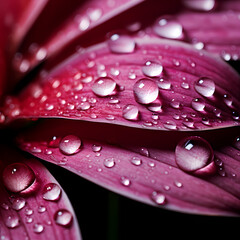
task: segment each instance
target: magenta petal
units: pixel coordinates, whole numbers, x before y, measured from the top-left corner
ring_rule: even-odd
[[[22,92],[17,99],[10,98],[6,101],[5,112],[9,119],[49,117],[64,118],[111,123],[142,128],[173,130],[183,130],[206,129],[225,127],[239,125],[239,111],[240,107],[239,96],[240,86],[239,75],[228,65],[219,59],[213,57],[204,51],[198,51],[188,45],[174,41],[162,40],[148,36],[137,38],[116,34],[106,42],[94,46],[87,49],[82,53],[78,53],[60,65],[45,76],[39,78]],[[124,53],[116,53],[116,46],[121,49],[124,45]],[[130,105],[130,109],[126,108]]]
[[[226,148],[224,153],[222,148],[217,147],[221,140],[225,135],[217,130],[215,136],[219,135],[218,141],[212,145],[214,150],[216,171],[210,173],[199,175],[185,172],[176,165],[174,150],[179,139],[183,135],[175,135],[174,139],[166,133],[161,134],[155,132],[137,129],[132,129],[121,127],[111,127],[107,125],[81,123],[74,121],[69,125],[69,121],[55,120],[46,122],[36,130],[26,133],[19,139],[20,147],[24,150],[40,158],[61,166],[83,177],[108,189],[124,195],[133,199],[156,206],[160,205],[169,209],[192,213],[216,215],[239,215],[240,207],[239,177],[236,171],[239,166],[239,150],[230,146]],[[74,132],[75,136],[80,137],[82,144],[77,153],[71,155],[67,155],[62,152],[57,140],[60,139]],[[211,140],[207,134],[203,134],[205,138]],[[89,137],[96,140],[88,140]],[[227,154],[231,151],[231,155]]]
[[[5,146],[1,146],[2,159],[0,169],[1,173],[0,190],[0,211],[1,215],[0,219],[1,237],[5,239],[26,239],[27,236],[30,239],[81,239],[80,233],[76,217],[73,209],[66,195],[52,175],[48,172],[46,168],[34,159],[27,160],[13,150]],[[9,158],[9,154],[10,150],[14,161]]]

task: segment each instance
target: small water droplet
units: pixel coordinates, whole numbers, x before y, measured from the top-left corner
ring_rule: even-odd
[[[204,77],[196,81],[194,86],[196,91],[200,94],[205,97],[212,97],[215,91],[215,83],[213,82],[214,81],[208,78]]]
[[[94,144],[92,146],[92,151],[95,152],[100,152],[102,150],[102,146]]]
[[[68,210],[64,209],[61,209],[57,211],[54,215],[54,219],[56,223],[57,224],[64,227],[69,227],[71,224],[73,220],[73,216]]]
[[[160,64],[155,62],[149,61],[148,60],[142,68],[142,70],[143,74],[149,77],[155,77],[160,76],[163,70],[163,66]]]
[[[233,143],[234,147],[240,150],[240,137],[238,137],[240,136],[236,137]]]
[[[20,221],[18,217],[16,216],[9,215],[11,216],[7,216],[7,218],[5,220],[5,224],[7,227],[12,229],[18,227],[20,225]]]
[[[172,99],[170,103],[170,105],[171,107],[176,109],[180,109],[182,106],[180,102],[174,99]]]
[[[115,162],[114,158],[108,158],[104,159],[104,162],[103,163],[105,167],[110,168],[114,167],[115,166]]]
[[[21,197],[16,197],[18,198],[14,198],[12,201],[12,208],[17,211],[18,211],[25,207],[26,203],[25,199]]]
[[[233,101],[232,97],[228,94],[224,94],[223,97],[224,102],[227,106],[231,107],[233,102]]]
[[[189,0],[183,0],[183,4],[187,7],[194,10],[201,11],[210,11],[214,8],[216,4],[216,0],[202,0],[198,1],[200,0],[195,1]]]
[[[5,186],[9,191],[14,192],[20,192],[27,189],[28,188],[32,185],[35,180],[35,175],[33,171],[30,167],[25,164],[21,163],[15,163],[7,166],[5,168],[3,172],[3,182]]]
[[[147,104],[151,103],[157,99],[159,92],[157,84],[153,81],[149,79],[140,79],[134,84],[133,89],[134,95],[137,102],[143,104]]]
[[[114,53],[130,53],[134,52],[135,48],[135,44],[136,46],[134,39],[129,36],[125,35],[113,34],[108,41],[108,45],[111,52],[112,51]]]
[[[213,157],[214,157],[212,148],[208,142],[202,138],[197,136],[192,136],[184,139],[180,141],[175,150],[175,159],[177,164],[183,171],[192,172],[199,170],[205,167],[213,161]]]
[[[46,207],[42,205],[38,207],[38,212],[40,213],[44,213],[46,211]]]
[[[161,37],[173,39],[182,39],[184,35],[183,32],[183,28],[181,24],[177,21],[173,19],[164,18],[160,18],[155,24],[153,29],[156,34]]]
[[[166,203],[166,199],[165,195],[159,192],[155,191],[153,191],[151,196],[152,200],[158,205],[165,205]]]
[[[83,102],[79,104],[77,108],[77,110],[80,110],[85,111],[89,109],[90,109],[91,106],[89,102]]]
[[[171,120],[166,121],[163,125],[166,129],[172,130],[176,130],[177,128],[177,126],[175,122]]]
[[[131,159],[131,163],[136,166],[140,166],[142,164],[142,160],[138,157],[134,157]]]
[[[171,89],[171,82],[168,80],[161,78],[157,81],[157,84],[160,89],[169,90]]]
[[[122,116],[127,120],[135,121],[138,120],[139,116],[139,111],[137,106],[130,104],[129,104],[125,106],[124,107],[122,111]]]
[[[200,112],[200,111],[204,111],[205,105],[205,103],[203,99],[196,98],[192,100],[191,105],[193,109]]]
[[[184,118],[182,124],[183,122],[183,125],[189,128],[195,128],[194,124],[194,120],[191,118]]]
[[[150,154],[149,153],[148,149],[144,147],[143,146],[140,150],[140,154],[144,156],[149,157]]]
[[[106,77],[101,77],[94,82],[92,86],[92,90],[95,94],[99,96],[104,97],[111,95],[112,95],[116,92],[114,91],[116,88],[116,83],[112,78]]]
[[[184,82],[182,82],[181,85],[182,88],[185,89],[189,89],[190,87],[188,83]]]
[[[240,118],[240,116],[238,112],[236,111],[232,111],[232,118],[235,120],[239,120]]]
[[[129,178],[125,177],[121,177],[120,181],[122,185],[126,186],[127,187],[131,185],[131,182]]]
[[[25,213],[27,216],[31,216],[33,214],[33,210],[31,208],[27,208],[25,209]]]
[[[183,184],[181,182],[177,181],[174,182],[174,183],[176,187],[181,188],[183,187]]]
[[[64,137],[63,137],[60,142],[59,144],[59,148],[63,154],[70,155],[77,153],[79,150],[81,145],[81,141],[78,136],[72,135],[68,135]]]
[[[34,223],[33,230],[35,233],[42,233],[44,230],[44,226],[42,224],[38,223],[36,223],[35,225]]]

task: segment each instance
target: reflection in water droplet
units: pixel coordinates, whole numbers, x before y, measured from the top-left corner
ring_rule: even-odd
[[[143,74],[149,77],[155,77],[160,76],[161,72],[162,74],[163,68],[161,64],[155,62],[147,61],[143,67],[142,66],[142,70]]]
[[[25,164],[21,163],[13,163],[15,164],[11,164],[5,167],[2,177],[3,177],[3,182],[5,186],[9,191],[14,192],[20,192],[24,190],[25,190],[32,185],[35,180],[35,175],[33,171],[30,167]]]
[[[114,53],[130,53],[134,52],[135,48],[135,41],[129,36],[125,35],[113,34],[108,41],[108,45],[111,52],[112,51]]]
[[[177,164],[183,171],[192,172],[199,170],[205,167],[213,161],[213,157],[214,157],[212,148],[208,142],[202,138],[197,136],[191,136],[193,137],[188,137],[180,141],[176,147],[175,152],[175,159]]]
[[[134,84],[133,89],[134,95],[137,102],[143,104],[147,104],[151,103],[157,99],[159,92],[158,87],[155,82],[149,79],[140,79]]]
[[[184,35],[183,32],[183,28],[181,24],[175,20],[172,19],[162,18],[157,21],[157,22],[154,26],[154,30],[157,35],[161,37],[173,39],[182,39]]]
[[[116,83],[112,78],[106,77],[101,77],[94,82],[92,86],[92,91],[97,95],[103,97],[104,97],[115,94],[114,93],[114,91],[116,87]]]
[[[215,91],[215,84],[211,79],[204,77],[196,81],[194,86],[196,91],[200,94],[205,97],[212,97]]]
[[[62,153],[69,155],[74,154],[78,152],[81,145],[81,141],[78,136],[72,135],[68,135],[61,139],[61,140],[59,144],[59,149],[60,149]]]
[[[56,223],[57,224],[64,227],[69,227],[71,224],[73,220],[73,216],[72,215],[68,210],[64,209],[61,209],[57,211],[54,215],[54,219]]]
[[[130,104],[129,104],[125,106],[122,111],[122,115],[126,120],[130,120],[134,121],[138,120],[139,115],[139,111],[137,106]]]

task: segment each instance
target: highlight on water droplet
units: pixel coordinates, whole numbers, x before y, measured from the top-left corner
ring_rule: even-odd
[[[164,38],[177,39],[182,39],[184,38],[183,27],[177,20],[172,19],[168,17],[163,17],[159,19],[158,19],[153,28],[154,32],[159,36]]]
[[[196,91],[200,94],[205,97],[212,97],[215,91],[215,85],[214,81],[206,77],[203,77],[199,79],[195,82],[194,86]]]
[[[179,168],[183,170],[183,171],[190,172],[197,175],[206,175],[214,173],[216,169],[215,167],[214,160],[213,162],[214,157],[213,150],[210,144],[204,139],[198,136],[191,136],[186,138],[185,138],[178,143],[175,150],[175,160]]]
[[[80,149],[81,145],[81,141],[78,136],[72,135],[68,135],[64,137],[63,137],[60,142],[59,144],[59,148],[63,154],[70,155],[77,153]]]
[[[130,53],[134,52],[135,48],[135,44],[136,46],[134,39],[129,36],[125,35],[121,35],[116,33],[112,35],[108,41],[108,45],[111,52],[116,53]]]
[[[137,106],[131,104],[127,104],[129,105],[124,106],[122,112],[123,119],[124,117],[127,120],[135,121],[138,120],[139,116],[139,111]]]
[[[21,163],[14,163],[5,167],[4,171],[2,176],[4,185],[9,191],[14,192],[20,192],[27,189],[28,188],[32,185],[36,178],[36,177],[33,171],[28,165]]]
[[[113,95],[115,93],[114,89],[115,90],[117,85],[115,81],[111,78],[107,77],[101,77],[94,82],[92,86],[92,91],[97,95],[101,97],[105,97],[111,95]]]
[[[72,213],[65,209],[61,209],[57,211],[54,215],[54,219],[56,223],[57,224],[64,227],[70,227],[70,224],[71,226],[73,220],[73,216]]]
[[[163,66],[159,63],[151,61],[147,61],[143,67],[142,66],[142,70],[143,74],[149,77],[155,77],[160,76],[163,70]]]
[[[157,98],[159,94],[159,92],[157,84],[153,81],[149,79],[144,78],[137,81],[136,82],[133,87],[133,91],[135,98],[138,103],[144,104],[148,104],[154,102]]]
[[[43,188],[42,195],[43,199],[50,201],[58,201],[60,198],[62,190],[61,189],[58,184],[54,183],[50,183],[46,184]]]

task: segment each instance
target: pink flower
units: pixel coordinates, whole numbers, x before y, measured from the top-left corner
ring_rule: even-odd
[[[68,1],[62,0],[17,1],[10,0],[0,3],[0,28],[2,35],[0,42],[1,111],[0,116],[2,138],[0,147],[2,154],[0,169],[2,174],[0,193],[0,229],[1,239],[81,239],[79,224],[66,194],[60,185],[40,162],[49,161],[109,190],[127,197],[159,208],[159,213],[166,214],[165,209],[197,215],[240,216],[240,164],[240,135],[239,131],[240,89],[239,65],[240,47],[240,3],[236,0],[180,0],[157,1],[129,0]],[[75,193],[79,205],[88,193],[83,189],[87,182],[75,177],[73,182],[58,176],[60,183]],[[93,193],[94,201],[100,201],[101,195]],[[87,208],[94,218],[93,208],[91,203]],[[60,172],[59,168],[46,164],[50,168]],[[83,222],[80,212],[78,221]],[[75,199],[73,206],[77,208]]]

